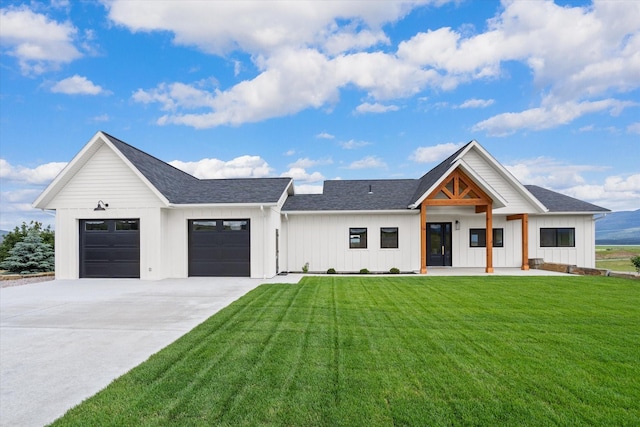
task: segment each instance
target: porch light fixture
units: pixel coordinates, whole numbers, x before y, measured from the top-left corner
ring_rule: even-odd
[[[455,230],[460,230],[460,222],[459,220],[455,220]]]
[[[94,208],[94,211],[105,211],[106,209],[109,205],[101,200],[99,200],[97,204],[96,208]]]

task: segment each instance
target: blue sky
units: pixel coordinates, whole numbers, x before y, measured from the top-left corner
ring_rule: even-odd
[[[119,0],[96,2],[54,0],[26,2],[2,1],[0,20],[0,128],[1,230],[34,219],[52,224],[53,217],[30,207],[31,202],[99,129],[201,178],[293,176],[297,192],[319,192],[325,179],[418,178],[461,145],[475,138],[523,183],[540,185],[618,211],[640,209],[640,2],[632,1],[437,1],[233,2]]]

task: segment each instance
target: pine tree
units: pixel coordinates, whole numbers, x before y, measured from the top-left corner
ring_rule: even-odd
[[[16,243],[14,247],[10,250],[9,255],[0,265],[0,267],[15,273],[25,274],[30,273],[54,271],[54,251],[50,244],[44,243],[42,238],[37,230],[30,230],[25,238],[20,242]]]

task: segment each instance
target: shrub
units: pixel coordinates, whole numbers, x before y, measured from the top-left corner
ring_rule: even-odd
[[[640,256],[636,256],[631,258],[631,261],[634,266],[635,267],[637,272],[640,273]]]
[[[32,229],[22,241],[16,243],[14,247],[9,251],[9,255],[0,265],[0,267],[11,272],[23,274],[54,271],[54,251],[50,244],[44,243],[42,238],[38,230]]]
[[[336,270],[334,268],[330,268],[327,270],[327,274],[336,274]]]
[[[392,267],[389,272],[392,274],[399,274],[400,272],[400,270],[398,268],[394,267]]]
[[[361,274],[368,274],[370,273],[368,269],[367,268],[363,268],[358,272]]]
[[[309,269],[309,263],[307,262],[303,265],[302,270],[303,273],[308,273]]]

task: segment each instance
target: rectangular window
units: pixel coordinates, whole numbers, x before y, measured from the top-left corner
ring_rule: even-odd
[[[246,231],[247,227],[248,221],[244,220],[224,220],[223,223],[223,230],[226,231]]]
[[[367,228],[349,228],[349,248],[367,248]]]
[[[470,247],[486,247],[486,229],[470,229]],[[503,247],[503,228],[493,228],[493,247]]]
[[[384,227],[380,229],[380,248],[398,248],[398,227]]]
[[[135,231],[139,230],[139,221],[137,220],[116,220],[115,223],[115,227],[116,231]]]
[[[217,227],[217,222],[214,220],[196,220],[192,221],[192,230],[195,231],[216,231]]]
[[[575,247],[575,228],[540,228],[540,247]]]
[[[106,221],[85,221],[85,231],[108,231],[108,225]]]

